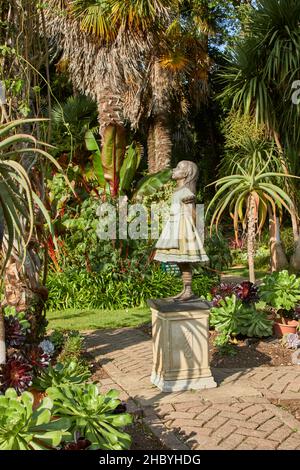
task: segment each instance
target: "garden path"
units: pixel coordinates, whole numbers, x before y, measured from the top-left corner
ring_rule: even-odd
[[[86,343],[88,350],[108,374],[110,378],[102,379],[99,384],[101,392],[105,392],[112,388],[120,390],[120,398],[127,401],[129,410],[148,427],[165,445],[168,449],[179,450],[193,449],[197,450],[264,449],[283,449],[300,450],[300,422],[284,409],[284,404],[292,400],[300,400],[300,366],[260,367],[249,369],[213,369],[213,374],[219,385],[216,389],[170,393],[163,393],[150,383],[150,377],[152,362],[152,347],[151,338],[138,329],[123,328],[112,330],[97,330],[86,333]]]

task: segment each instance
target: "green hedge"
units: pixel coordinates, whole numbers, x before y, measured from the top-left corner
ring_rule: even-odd
[[[72,308],[91,308],[118,309],[145,306],[147,299],[168,297],[179,293],[182,288],[181,278],[171,274],[167,274],[158,269],[154,269],[148,273],[137,273],[133,276],[129,276],[115,279],[109,272],[94,273],[90,273],[83,271],[70,270],[63,273],[53,273],[49,275],[47,285],[49,292],[48,308],[54,310]],[[210,276],[205,273],[194,275],[193,284],[194,292],[199,296],[205,297],[213,285],[218,282],[218,278]]]

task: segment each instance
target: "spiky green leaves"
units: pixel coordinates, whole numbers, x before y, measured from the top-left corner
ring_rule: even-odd
[[[34,154],[44,157],[50,161],[61,171],[61,168],[52,156],[40,147],[48,145],[40,142],[31,135],[25,134],[17,134],[9,135],[14,128],[23,124],[36,122],[41,120],[28,119],[16,121],[0,126],[0,217],[4,219],[8,242],[5,259],[2,268],[2,273],[4,269],[12,251],[14,241],[18,240],[23,247],[24,257],[26,252],[26,248],[32,236],[34,225],[34,204],[38,207],[41,213],[44,217],[52,234],[53,234],[50,218],[42,202],[34,189],[29,176],[19,161],[19,157],[25,154],[30,155]],[[29,143],[32,144],[32,148],[24,145]],[[25,230],[24,220],[27,224]]]

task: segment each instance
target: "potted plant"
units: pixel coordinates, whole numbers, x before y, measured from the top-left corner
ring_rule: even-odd
[[[289,333],[296,334],[299,324],[300,310],[298,305],[300,301],[300,279],[293,274],[289,275],[288,271],[285,270],[280,272],[275,272],[265,278],[260,288],[260,297],[272,311],[274,320],[274,334],[278,337],[283,337],[284,335]]]

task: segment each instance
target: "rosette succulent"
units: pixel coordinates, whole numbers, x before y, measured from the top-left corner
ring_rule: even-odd
[[[16,316],[11,315],[4,317],[5,327],[5,338],[7,346],[8,347],[16,348],[20,348],[24,343],[26,338],[26,332],[19,320]]]
[[[24,359],[23,355],[19,354],[13,354],[8,360],[6,364],[2,365],[0,368],[0,390],[3,391],[7,390],[9,388],[13,388],[20,394],[26,390],[32,385],[33,375],[33,369],[31,365]]]
[[[243,302],[248,304],[257,302],[259,299],[258,290],[257,286],[253,283],[248,281],[244,281],[234,287],[234,292],[239,299]]]
[[[67,416],[72,420],[71,432],[77,431],[91,442],[90,450],[122,450],[130,448],[131,440],[130,436],[122,428],[132,423],[132,417],[127,413],[113,413],[121,402],[118,398],[119,391],[112,390],[106,394],[101,394],[95,384],[86,384],[82,386],[79,385],[52,387],[47,390],[47,394],[54,401],[54,412],[56,416]]]
[[[48,367],[50,363],[50,356],[44,352],[42,348],[38,346],[32,345],[34,346],[30,346],[25,349],[25,354],[28,361],[31,365],[33,367],[37,369],[42,369]]]
[[[78,361],[72,361],[67,364],[58,363],[45,369],[40,372],[38,376],[34,381],[34,385],[38,390],[43,391],[47,390],[49,387],[58,386],[65,384],[82,384],[91,377],[91,373],[88,367],[82,363]]]
[[[43,340],[39,345],[39,346],[43,351],[43,352],[49,356],[51,356],[53,355],[55,351],[55,347],[53,343],[49,340]]]
[[[221,283],[219,286],[216,286],[211,289],[211,293],[213,297],[213,306],[217,306],[220,305],[221,300],[226,298],[227,297],[231,297],[234,292],[234,285],[232,284]]]
[[[71,434],[67,432],[71,424],[70,420],[66,418],[58,418],[54,419],[52,414],[53,404],[52,400],[48,397],[45,398],[37,409],[33,410],[34,399],[32,394],[28,392],[23,393],[18,397],[16,391],[10,388],[4,394],[0,396],[0,450],[42,450],[55,449],[60,443],[63,437],[65,441],[70,440]]]

